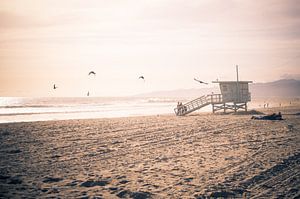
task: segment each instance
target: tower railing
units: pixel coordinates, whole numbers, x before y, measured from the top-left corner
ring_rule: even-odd
[[[222,95],[220,94],[212,94],[208,95],[204,95],[200,97],[186,103],[181,105],[178,105],[174,110],[175,114],[178,116],[182,116],[197,110],[210,104],[215,104],[222,103]]]

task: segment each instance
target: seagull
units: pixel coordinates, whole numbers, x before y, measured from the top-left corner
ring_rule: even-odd
[[[90,71],[88,75],[92,75],[91,74],[95,75],[97,74],[93,71]]]
[[[53,89],[57,89],[58,88],[54,83],[53,88]]]
[[[140,76],[139,79],[141,79],[145,80],[144,76]]]
[[[194,80],[200,83],[204,84],[208,84],[208,83],[198,80],[195,78],[194,79]]]

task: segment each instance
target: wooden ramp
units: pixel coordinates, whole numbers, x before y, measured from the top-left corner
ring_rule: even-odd
[[[179,116],[183,116],[190,113],[200,109],[208,105],[216,103],[222,103],[222,95],[220,94],[214,94],[210,95],[204,95],[198,98],[186,103],[181,106],[174,109],[176,115]]]

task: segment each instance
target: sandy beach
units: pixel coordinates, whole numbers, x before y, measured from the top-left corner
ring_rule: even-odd
[[[181,117],[177,117],[173,115],[161,115],[142,117],[134,117],[107,119],[72,120],[0,124],[0,169],[0,198],[137,198],[219,198],[295,198],[300,196],[300,106],[286,108],[283,110],[278,108],[268,109],[267,113],[282,111],[284,120],[280,121],[269,121],[251,120],[251,114],[240,115],[199,113]]]

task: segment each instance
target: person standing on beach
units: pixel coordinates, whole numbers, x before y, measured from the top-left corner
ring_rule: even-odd
[[[181,109],[180,102],[178,100],[177,107],[177,115],[180,114]]]
[[[181,114],[184,112],[184,107],[182,103],[183,102],[178,102],[177,105],[178,114],[182,115]]]

